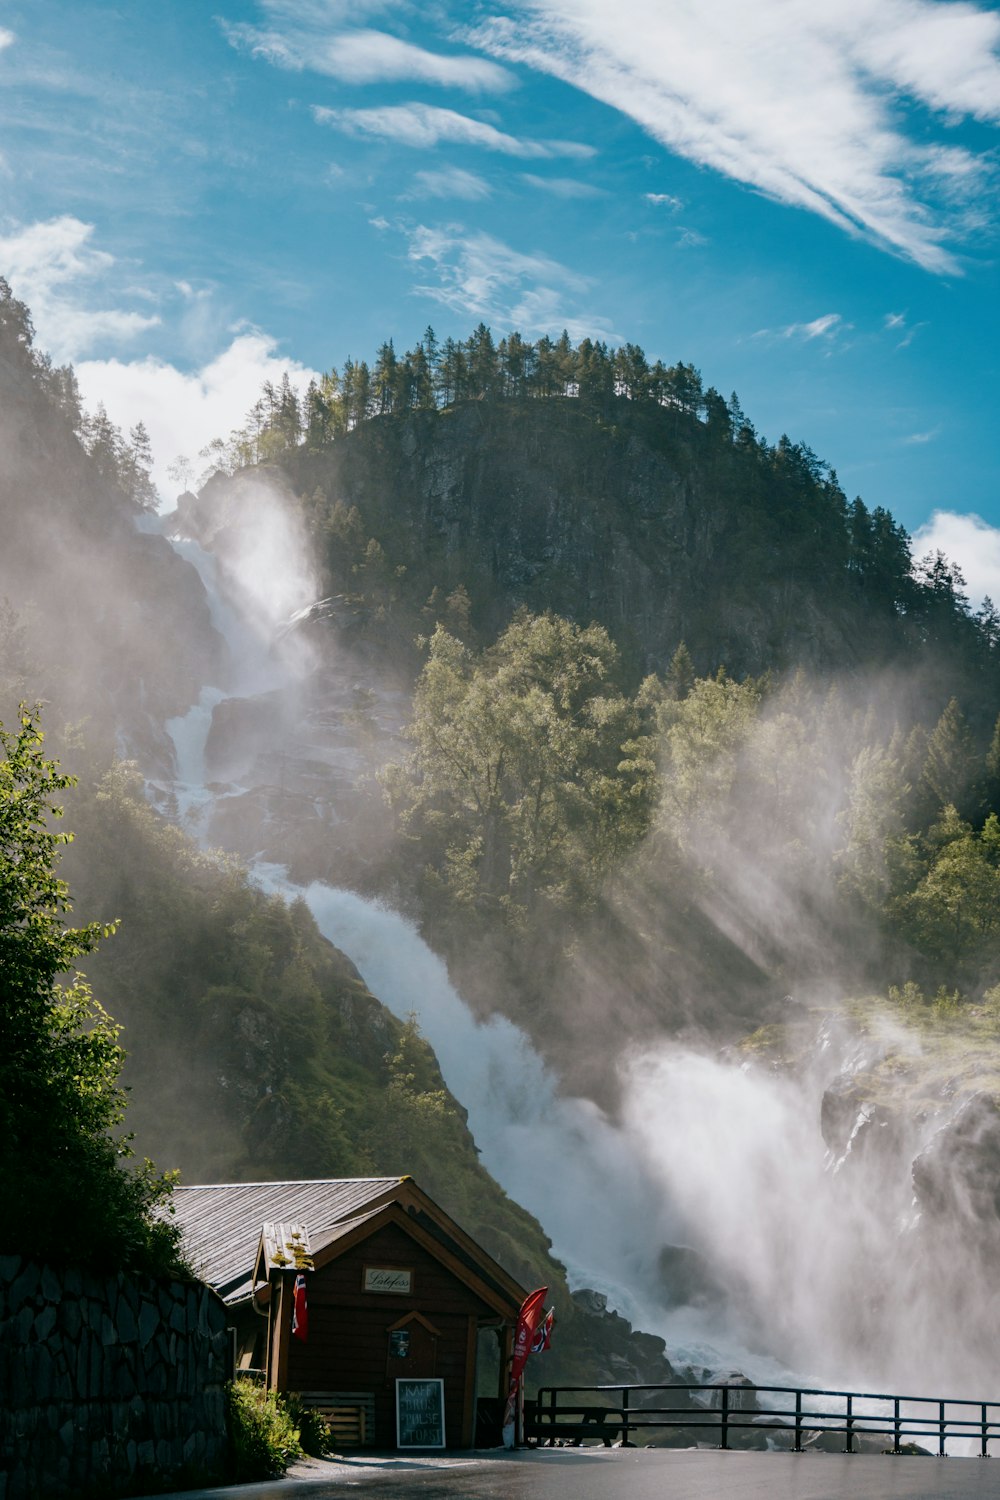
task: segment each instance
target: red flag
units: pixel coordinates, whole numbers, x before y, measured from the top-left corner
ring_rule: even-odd
[[[295,1279],[292,1319],[292,1335],[305,1342],[308,1336],[308,1311],[306,1293],[306,1280],[304,1275],[298,1274]]]
[[[543,1317],[545,1300],[549,1288],[543,1287],[531,1293],[521,1306],[516,1327],[509,1393],[505,1411],[503,1429],[504,1447],[513,1447],[518,1394],[522,1373],[533,1343],[536,1330]]]
[[[554,1309],[550,1309],[537,1327],[530,1349],[531,1354],[536,1354],[547,1351],[551,1346],[551,1337],[554,1324]]]

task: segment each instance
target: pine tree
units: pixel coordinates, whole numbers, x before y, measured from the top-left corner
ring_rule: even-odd
[[[669,695],[676,700],[681,701],[687,698],[695,682],[695,674],[694,665],[685,643],[681,642],[674,653],[665,675],[665,686]]]
[[[963,809],[978,805],[981,794],[978,759],[969,727],[956,699],[952,697],[928,738],[922,774],[923,786],[938,808],[950,805]]]

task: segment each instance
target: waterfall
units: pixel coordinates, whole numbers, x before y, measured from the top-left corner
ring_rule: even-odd
[[[523,1031],[502,1016],[479,1022],[451,983],[444,962],[426,945],[413,924],[381,903],[317,882],[301,888],[291,884],[284,869],[258,861],[252,867],[256,879],[269,890],[305,899],[322,933],[352,960],[375,996],[401,1021],[413,1012],[437,1057],[446,1086],[464,1108],[483,1163],[502,1187],[541,1221],[574,1287],[589,1286],[605,1293],[611,1306],[647,1330],[663,1322],[655,1291],[656,1255],[669,1231],[662,1193],[626,1134],[592,1101],[561,1096],[557,1080]],[[246,620],[246,591],[234,590],[213,556],[193,539],[174,539],[174,547],[196,567],[208,593],[213,622],[226,642],[229,656],[228,686],[206,685],[194,706],[165,726],[174,745],[177,776],[174,792],[179,815],[193,836],[203,840],[208,814],[221,788],[205,785],[205,746],[216,707],[228,697],[252,696],[273,689],[295,666],[275,656],[268,640]],[[716,1352],[710,1362],[725,1363]]]
[[[371,990],[400,1020],[415,1012],[452,1094],[463,1105],[484,1164],[501,1186],[541,1221],[574,1287],[592,1285],[637,1326],[665,1336],[672,1359],[713,1369],[736,1366],[757,1381],[888,1388],[948,1394],[991,1383],[992,1357],[987,1328],[974,1322],[974,1309],[991,1301],[990,1277],[976,1274],[956,1232],[934,1244],[923,1232],[907,1175],[870,1162],[833,1172],[819,1127],[823,1091],[850,1060],[849,1042],[823,1037],[794,1077],[664,1041],[624,1059],[622,1116],[612,1121],[594,1102],[565,1096],[526,1035],[505,1018],[477,1019],[450,982],[446,967],[409,922],[380,903],[317,882],[299,889],[280,868],[258,864],[255,875],[266,888],[305,899],[321,931],[354,962]],[[267,632],[246,613],[261,590],[235,589],[196,543],[175,543],[199,569],[232,659],[226,682],[207,686],[187,714],[169,723],[177,764],[176,805],[199,835],[219,789],[205,786],[204,746],[215,710],[227,696],[263,694],[302,670],[301,660],[275,655]],[[671,1297],[660,1255],[669,1246],[696,1281],[690,1295]],[[301,609],[303,590],[285,581],[279,594]],[[918,1151],[935,1126],[932,1118],[911,1145]]]
[[[486,1168],[508,1193],[541,1221],[574,1286],[590,1286],[607,1293],[612,1303],[628,1317],[648,1321],[655,1315],[639,1291],[649,1276],[647,1236],[637,1237],[636,1226],[657,1217],[653,1186],[639,1168],[625,1136],[592,1101],[559,1096],[557,1081],[522,1030],[501,1016],[480,1023],[452,985],[444,962],[430,949],[410,922],[381,904],[318,882],[297,889],[273,871],[263,874],[271,888],[304,897],[322,933],[353,961],[371,990],[400,1020],[415,1012],[422,1031],[435,1052],[447,1087],[468,1112],[469,1125]],[[613,1212],[594,1213],[595,1195],[613,1204]]]

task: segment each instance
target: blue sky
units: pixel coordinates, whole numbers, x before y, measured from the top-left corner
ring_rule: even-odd
[[[964,564],[973,594],[1000,589],[997,386],[1000,307],[997,171],[1000,111],[1000,12],[992,5],[932,0],[533,0],[416,4],[395,0],[123,0],[0,0],[0,271],[33,308],[40,344],[77,366],[85,396],[126,427],[141,416],[151,430],[165,492],[165,466],[238,423],[264,378],[288,366],[297,377],[371,355],[385,337],[408,348],[430,322],[440,336],[465,337],[480,319],[495,329],[636,341],[653,357],[693,362],[726,396],[734,388],[759,431],[774,441],[785,431],[834,465],[847,492],[888,507],[926,546],[940,541]]]

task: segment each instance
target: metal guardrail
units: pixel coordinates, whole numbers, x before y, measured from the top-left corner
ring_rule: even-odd
[[[866,1433],[891,1439],[890,1453],[904,1452],[903,1446],[927,1438],[937,1445],[938,1455],[945,1456],[948,1439],[964,1438],[980,1444],[980,1457],[989,1457],[989,1440],[1000,1440],[1000,1402],[990,1402],[775,1386],[718,1384],[692,1385],[673,1383],[657,1385],[550,1387],[540,1389],[535,1400],[525,1402],[524,1436],[537,1442],[602,1440],[606,1443],[619,1432],[622,1446],[637,1446],[632,1439],[648,1431],[681,1427],[718,1432],[720,1448],[727,1449],[732,1430],[748,1429],[792,1436],[792,1451],[802,1452],[804,1435],[827,1433],[844,1435],[846,1453],[856,1452],[855,1440]],[[658,1393],[684,1391],[688,1397],[688,1405],[653,1404]],[[760,1396],[770,1397],[770,1404],[760,1405]]]

